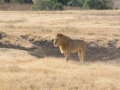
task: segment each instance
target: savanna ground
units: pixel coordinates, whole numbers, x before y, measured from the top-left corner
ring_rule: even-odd
[[[25,11],[27,12],[19,11],[1,11],[0,14],[0,89],[3,90],[62,90],[120,90],[120,10],[114,11],[104,11],[106,10],[101,11],[87,10],[83,11],[79,11],[42,11],[38,12],[34,11]],[[70,58],[71,60],[67,62],[64,60],[64,56],[60,53],[59,48],[53,47],[53,39],[54,35],[59,32],[69,36],[74,39],[80,39],[84,40],[88,43],[85,61],[83,65],[80,64],[77,54],[72,54]]]

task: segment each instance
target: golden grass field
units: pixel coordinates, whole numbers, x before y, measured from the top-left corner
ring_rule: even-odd
[[[106,11],[107,10],[100,11],[92,10],[88,10],[82,11],[84,10],[76,11],[68,10],[66,11],[0,11],[0,90],[120,90],[120,32],[120,10],[114,11],[116,10],[112,10]],[[94,55],[91,55],[90,52],[94,52],[89,50],[86,57],[87,59],[82,66],[78,61],[74,61],[71,57],[71,60],[67,62],[61,56],[54,53],[54,45],[50,44],[52,48],[45,47],[47,41],[52,43],[53,38],[56,33],[62,33],[74,39],[82,39],[89,43],[92,42],[97,43],[98,46],[94,45],[91,47],[99,48],[103,47],[110,50],[115,49],[108,56],[104,56],[106,59],[97,58],[96,55],[103,54],[107,55],[101,48],[100,54],[98,51],[95,51]],[[40,48],[39,46],[35,46],[34,42],[39,42]],[[44,55],[44,58],[38,57],[40,55]],[[41,51],[44,46],[46,51]],[[32,47],[38,48],[32,51]],[[97,60],[92,61],[95,57]],[[53,55],[49,55],[50,52]],[[112,58],[106,58],[111,57]]]

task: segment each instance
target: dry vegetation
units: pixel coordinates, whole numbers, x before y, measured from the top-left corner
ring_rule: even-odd
[[[120,11],[89,11],[52,11],[30,12],[31,11],[23,12],[1,11],[0,14],[0,53],[0,89],[3,90],[60,90],[120,90],[120,50]],[[53,56],[48,55],[42,51],[38,53],[34,49],[34,53],[37,53],[37,55],[31,54],[32,49],[30,49],[34,47],[36,48],[34,42],[50,41],[53,40],[53,35],[58,32],[63,33],[73,38],[78,39],[85,39],[88,43],[92,42],[97,43],[98,47],[103,47],[117,50],[118,57],[115,57],[110,60],[106,58],[106,61],[97,60],[92,62],[90,54],[90,51],[88,51],[87,60],[82,66],[79,62],[70,60],[69,62],[65,62],[64,58],[56,57],[54,52],[53,54],[55,48],[51,48]],[[40,45],[44,45],[38,48],[39,52],[42,48],[42,47],[46,48],[46,52],[49,52],[50,48],[44,47],[45,43],[39,44]],[[41,54],[45,54],[44,58],[40,58],[36,56]],[[93,58],[100,52],[95,52],[96,54],[91,56]],[[96,47],[95,43],[94,45],[91,47]],[[105,54],[104,51],[99,51]],[[114,51],[110,56],[115,53]]]
[[[21,55],[21,58],[10,58],[2,57],[0,60],[0,89],[3,90],[27,90],[89,90],[119,90],[120,88],[120,67],[113,64],[114,63],[110,64],[100,62],[92,63],[86,63],[83,65],[81,65],[77,62],[65,62],[63,59],[59,58],[53,58],[55,57],[40,59],[36,59],[30,56],[29,58],[23,58]]]
[[[13,3],[3,3],[5,4],[0,4],[0,10],[3,11],[28,11],[32,10],[32,4],[27,4]]]

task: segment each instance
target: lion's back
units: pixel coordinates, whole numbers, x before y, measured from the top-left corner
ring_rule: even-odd
[[[86,42],[83,40],[72,40],[71,42],[71,46],[74,47],[81,47],[86,45]]]
[[[86,48],[86,42],[83,40],[72,40],[71,43],[70,47],[70,51],[74,53],[75,52],[79,50],[80,49],[82,49],[84,51]]]

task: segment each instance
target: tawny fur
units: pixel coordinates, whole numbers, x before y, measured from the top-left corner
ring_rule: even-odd
[[[83,63],[85,55],[86,47],[86,42],[83,40],[73,40],[70,38],[62,34],[56,34],[55,38],[54,39],[54,45],[59,47],[62,54],[63,53],[65,55],[66,59],[66,61],[68,61],[71,53],[79,52],[78,53],[78,55],[81,63]]]

